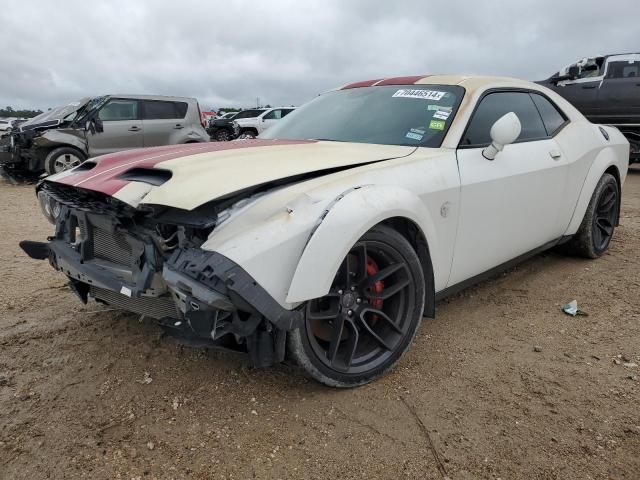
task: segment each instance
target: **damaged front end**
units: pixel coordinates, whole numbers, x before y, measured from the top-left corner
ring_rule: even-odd
[[[233,201],[213,202],[189,212],[166,207],[150,206],[135,208],[105,194],[45,181],[38,186],[38,196],[46,216],[55,221],[56,232],[46,243],[23,241],[20,246],[31,258],[48,259],[52,267],[68,276],[70,286],[85,304],[90,299],[155,319],[171,333],[189,341],[248,353],[254,366],[268,366],[284,360],[286,332],[297,327],[302,318],[301,311],[285,309],[275,300],[242,268],[221,254],[199,248],[216,226],[218,214]]]

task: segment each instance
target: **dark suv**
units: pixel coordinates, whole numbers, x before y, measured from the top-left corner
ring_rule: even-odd
[[[616,126],[630,142],[630,162],[640,162],[640,54],[619,54],[586,58],[565,67],[549,78],[538,83],[550,88],[567,99],[592,122]]]

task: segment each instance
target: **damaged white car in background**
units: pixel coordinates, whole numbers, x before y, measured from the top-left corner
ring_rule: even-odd
[[[55,234],[46,242],[23,241],[20,246],[33,258],[46,259],[70,280],[70,286],[84,302],[91,299],[155,318],[169,330],[222,347],[247,352],[255,366],[266,366],[292,358],[310,376],[330,386],[346,387],[364,384],[392,367],[409,347],[424,316],[434,317],[436,300],[530,255],[564,242],[571,253],[596,259],[606,251],[618,221],[621,192],[629,157],[629,144],[616,128],[591,124],[565,100],[541,85],[505,78],[446,76],[416,76],[357,82],[322,95],[287,116],[257,140],[154,148],[107,155],[41,181],[36,190],[46,216],[55,224]]]

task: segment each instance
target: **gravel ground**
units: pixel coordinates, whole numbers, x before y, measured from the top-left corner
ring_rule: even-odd
[[[438,304],[437,319],[425,321],[411,350],[395,370],[372,385],[349,391],[331,390],[306,380],[292,367],[252,370],[241,356],[178,346],[152,322],[94,304],[83,307],[46,263],[28,259],[17,247],[21,238],[44,239],[52,228],[39,214],[32,186],[0,184],[0,261],[2,265],[0,300],[0,479],[80,478],[313,479],[341,478],[480,479],[640,479],[640,366],[640,311],[640,170],[630,171],[624,193],[622,219],[608,254],[594,262],[550,252],[536,257],[510,272]],[[588,317],[568,317],[560,311],[561,305],[575,298]]]

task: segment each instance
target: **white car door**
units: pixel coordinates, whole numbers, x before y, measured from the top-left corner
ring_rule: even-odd
[[[482,98],[468,125],[457,154],[461,185],[461,200],[459,224],[449,285],[453,285],[485,272],[562,236],[566,227],[560,214],[567,177],[567,163],[559,146],[552,135],[548,134],[539,112],[530,94],[525,91],[500,91],[489,93]],[[482,151],[490,142],[489,132],[494,122],[508,112],[515,112],[523,126],[517,142],[506,146],[493,161],[483,158]]]
[[[281,109],[273,109],[262,116],[258,123],[258,132],[261,133],[277,122],[279,120],[283,117]]]

